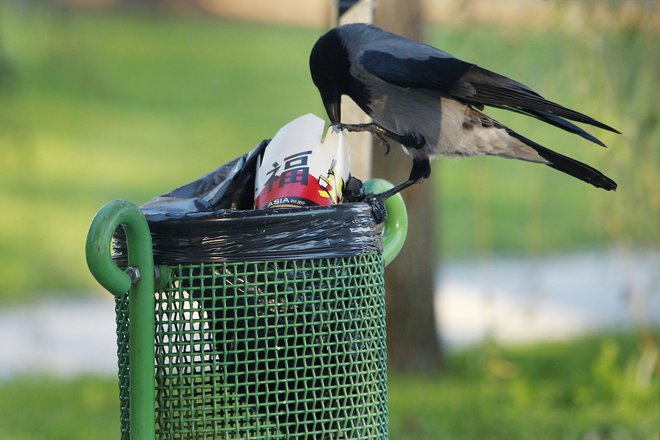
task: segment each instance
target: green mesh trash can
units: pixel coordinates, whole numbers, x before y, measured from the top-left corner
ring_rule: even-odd
[[[168,224],[168,233],[148,224],[138,207],[123,201],[113,201],[100,210],[92,223],[87,240],[87,259],[91,272],[102,285],[115,295],[121,414],[121,435],[123,439],[387,439],[387,418],[385,319],[383,267],[396,256],[404,241],[408,222],[402,199],[398,195],[386,201],[388,215],[383,228],[371,216],[372,207],[365,203],[315,208],[332,221],[338,232],[361,221],[358,231],[378,231],[378,247],[365,249],[348,244],[340,253],[321,250],[330,240],[322,234],[314,238],[312,253],[305,237],[299,238],[297,222],[306,221],[306,209],[276,214],[252,212],[248,229],[265,243],[262,254],[241,247],[240,238],[232,241],[232,217],[209,223],[197,252],[177,252],[177,245],[190,249],[190,240],[172,233],[173,228],[185,232],[185,223]],[[291,222],[287,244],[270,245],[272,223]],[[112,244],[120,225],[124,247],[113,257]],[[371,191],[381,191],[390,186],[382,181],[369,181]],[[230,257],[213,252],[224,245],[235,248]],[[350,210],[353,217],[335,216],[342,210]]]

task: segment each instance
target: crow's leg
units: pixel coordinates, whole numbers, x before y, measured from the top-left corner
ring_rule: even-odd
[[[370,132],[380,140],[384,145],[386,149],[386,154],[388,154],[390,150],[390,145],[386,137],[399,143],[408,148],[418,149],[424,147],[424,140],[416,136],[410,134],[402,135],[393,132],[382,127],[375,123],[371,122],[372,123],[352,124],[344,124],[340,123],[335,125],[340,129],[344,129],[350,132]]]
[[[375,123],[352,124],[335,124],[340,129],[344,129],[351,132],[362,132],[366,131],[371,133],[380,139],[385,145],[389,154],[390,147],[385,137],[398,142],[408,149],[420,149],[424,147],[425,143],[424,139],[420,137],[410,133],[403,135],[397,134],[382,127]],[[414,184],[422,181],[429,177],[431,173],[430,159],[427,157],[413,158],[413,164],[409,179],[394,187],[376,196],[383,201]]]
[[[383,201],[414,184],[422,181],[426,179],[430,176],[431,172],[430,159],[427,157],[423,158],[417,158],[413,159],[413,165],[409,179],[378,195],[376,197]]]
[[[335,125],[341,130],[346,130],[350,132],[368,132],[375,136],[383,145],[386,149],[386,155],[390,153],[391,148],[390,144],[385,136],[387,136],[395,140],[390,134],[397,136],[396,134],[384,129],[376,124],[372,122],[373,123],[349,124],[344,124],[340,123]]]

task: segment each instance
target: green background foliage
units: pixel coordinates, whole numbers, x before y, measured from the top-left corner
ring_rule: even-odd
[[[4,8],[0,25],[0,100],[0,200],[4,215],[0,217],[0,274],[5,281],[0,293],[0,301],[19,300],[30,292],[88,290],[96,286],[84,266],[83,245],[87,227],[96,210],[109,199],[124,198],[139,204],[202,175],[269,138],[284,124],[305,112],[324,113],[308,73],[307,56],[321,29],[230,22],[199,16],[116,12],[88,13],[74,9]],[[611,148],[607,150],[530,118],[499,112],[490,113],[526,136],[602,169],[621,184],[617,193],[604,192],[543,166],[487,157],[453,161],[437,160],[429,184],[438,186],[438,246],[447,258],[468,257],[495,252],[534,254],[616,245],[649,246],[658,245],[658,161],[657,90],[658,58],[654,32],[632,28],[606,31],[584,29],[580,34],[541,30],[509,31],[485,27],[428,26],[428,40],[455,55],[520,80],[551,98],[620,128],[624,136],[594,130]]]

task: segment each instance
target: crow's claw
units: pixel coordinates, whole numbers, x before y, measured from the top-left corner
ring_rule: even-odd
[[[374,133],[375,135],[381,143],[386,150],[385,155],[389,154],[391,150],[391,146],[389,142],[384,135],[383,135],[379,133]]]

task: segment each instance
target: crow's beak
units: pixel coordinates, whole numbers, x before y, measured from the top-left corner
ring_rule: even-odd
[[[332,124],[336,124],[340,122],[341,118],[341,93],[333,93],[327,98],[329,99],[324,99],[324,105],[327,113]]]

